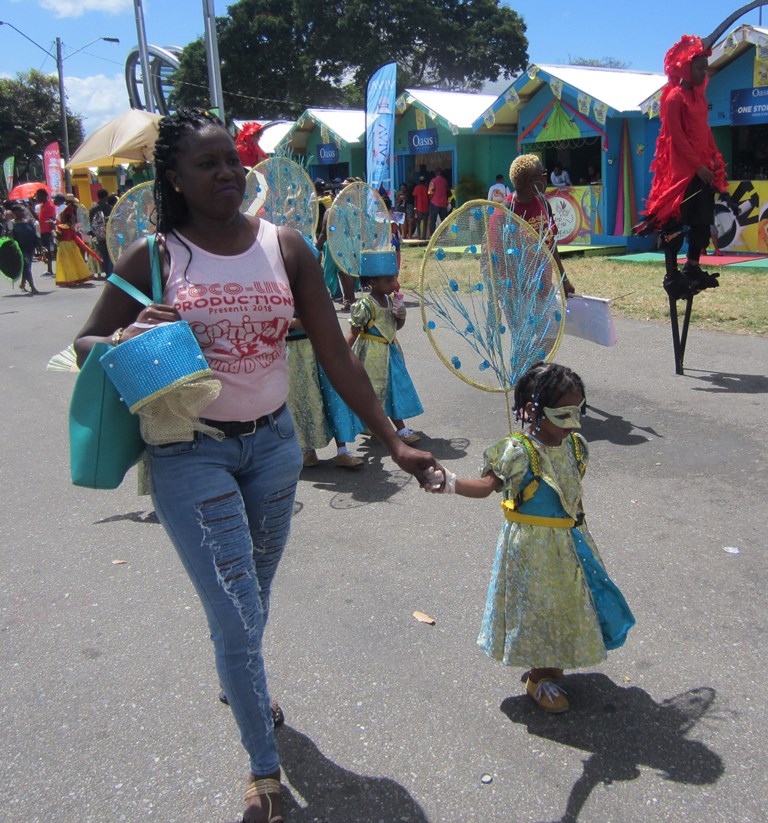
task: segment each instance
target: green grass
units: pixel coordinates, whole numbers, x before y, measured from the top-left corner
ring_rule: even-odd
[[[667,297],[661,286],[664,270],[663,265],[619,262],[594,256],[590,257],[566,257],[563,264],[578,293],[619,299],[613,305],[613,315],[635,319],[668,322],[669,310]],[[768,335],[768,303],[765,299],[765,291],[768,287],[768,271],[757,269],[752,270],[723,267],[720,276],[721,287],[703,292],[694,299],[690,325],[695,328],[746,334]],[[425,247],[402,249],[400,281],[403,288],[417,289],[419,285],[419,270]],[[708,260],[705,268],[715,270]],[[678,305],[682,313],[683,303]]]

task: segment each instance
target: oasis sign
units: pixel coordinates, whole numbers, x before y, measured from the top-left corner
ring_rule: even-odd
[[[408,142],[411,154],[430,153],[436,151],[438,147],[438,137],[436,128],[430,128],[408,132]]]
[[[756,87],[752,88],[733,90],[731,94],[731,115],[732,125],[753,125],[763,123],[768,123],[768,87]]]
[[[319,144],[317,147],[317,151],[318,163],[327,165],[338,163],[338,146],[334,143],[330,143],[328,144]]]

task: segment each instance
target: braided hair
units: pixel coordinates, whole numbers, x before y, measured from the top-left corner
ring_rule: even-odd
[[[570,369],[561,365],[540,361],[533,364],[516,384],[514,394],[514,418],[524,424],[525,420],[525,408],[528,402],[533,403],[533,419],[529,420],[535,433],[539,429],[544,407],[553,407],[565,394],[572,393],[580,394],[586,403],[586,394],[583,382],[579,375]]]
[[[184,137],[209,126],[225,127],[218,118],[202,108],[179,108],[173,114],[163,117],[159,125],[159,132],[154,149],[154,160],[156,171],[154,190],[157,231],[164,235],[186,222],[189,217],[189,211],[184,196],[175,190],[166,176],[166,171],[175,170],[179,145]]]

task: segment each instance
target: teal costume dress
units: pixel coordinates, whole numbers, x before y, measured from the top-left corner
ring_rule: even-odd
[[[352,347],[368,375],[375,392],[387,415],[393,419],[402,420],[423,414],[423,408],[406,367],[402,352],[396,340],[397,322],[393,314],[391,297],[387,295],[387,307],[381,307],[370,295],[366,295],[351,306],[350,324],[360,332]]]
[[[340,299],[342,295],[342,291],[340,285],[338,275],[339,270],[329,251],[327,241],[323,246],[323,271],[324,281],[331,297],[334,300]]]
[[[318,362],[311,342],[303,330],[291,330],[286,337],[289,378],[289,388],[287,403],[293,417],[300,446],[304,450],[325,448],[333,437],[342,442],[352,442],[365,427],[363,423],[345,403],[332,385]]]
[[[509,666],[570,669],[591,666],[605,659],[607,650],[621,646],[635,620],[622,594],[609,578],[583,517],[581,479],[588,460],[588,447],[581,434],[572,434],[558,446],[547,446],[524,434],[508,436],[485,451],[482,475],[492,473],[501,479],[506,518],[499,537],[478,645],[491,657]]]

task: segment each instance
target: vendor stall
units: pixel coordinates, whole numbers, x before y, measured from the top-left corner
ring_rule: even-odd
[[[639,104],[665,83],[664,75],[593,67],[542,65],[533,64],[505,90],[473,124],[478,135],[516,128],[515,154],[530,152],[538,154],[549,173],[557,162],[568,170],[573,186],[547,190],[558,227],[560,243],[632,245],[631,228],[642,203],[641,197],[647,186],[650,157],[645,151],[645,146],[653,146],[658,127],[642,117]]]

